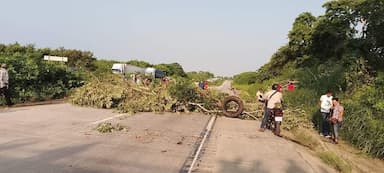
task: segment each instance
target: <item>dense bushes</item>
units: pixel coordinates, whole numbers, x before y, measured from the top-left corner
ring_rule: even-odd
[[[144,61],[138,60],[131,60],[126,63],[132,65],[143,68],[152,67],[161,70],[165,73],[165,75],[169,76],[186,77],[187,75],[182,67],[179,63],[162,64],[158,64],[154,65]]]
[[[248,74],[247,73],[237,76],[235,82],[242,84],[257,83],[251,86],[269,86],[271,82],[278,82],[291,79],[299,81],[298,86],[294,93],[285,94],[285,105],[291,108],[302,108],[308,113],[308,118],[319,118],[318,103],[320,97],[326,90],[330,89],[341,99],[341,103],[345,106],[345,115],[342,136],[345,140],[376,157],[384,159],[384,86],[384,50],[384,29],[384,8],[382,0],[365,0],[357,1],[339,0],[337,1],[329,1],[323,5],[327,9],[324,15],[315,17],[308,13],[303,13],[297,17],[289,34],[289,43],[283,46],[272,56],[271,61],[260,68],[257,72]]]
[[[343,136],[347,139],[353,144],[364,151],[373,155],[380,158],[384,158],[384,84],[384,74],[381,72],[378,76],[375,81],[375,85],[371,86],[363,86],[356,90],[352,96],[345,101],[345,106],[349,109],[345,117],[345,120],[343,132]]]
[[[253,84],[257,82],[258,78],[258,73],[254,72],[244,72],[240,74],[234,76],[234,82],[237,84]]]
[[[214,74],[213,74],[209,72],[201,71],[197,72],[193,71],[194,72],[188,72],[187,74],[188,78],[189,78],[194,81],[204,81],[215,77]]]
[[[55,62],[47,62],[43,60],[43,55],[52,50],[44,49],[35,49],[33,45],[21,46],[18,44],[13,44],[11,45],[0,45],[0,63],[6,63],[8,67],[10,81],[9,82],[11,95],[13,102],[20,103],[18,102],[37,101],[50,99],[63,98],[68,93],[71,88],[78,87],[83,83],[79,73],[77,72],[70,71],[66,64]]]

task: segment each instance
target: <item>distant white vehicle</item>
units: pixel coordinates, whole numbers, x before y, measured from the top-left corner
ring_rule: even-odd
[[[138,73],[143,74],[147,76],[151,76],[155,78],[161,78],[165,77],[165,75],[163,71],[151,67],[145,68],[143,68],[127,64],[113,64],[112,68],[111,69],[113,74],[122,74],[126,75],[134,73]]]

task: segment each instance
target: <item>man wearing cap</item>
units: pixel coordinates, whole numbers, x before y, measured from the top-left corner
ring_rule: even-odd
[[[0,95],[4,95],[6,102],[7,105],[10,106],[14,104],[11,101],[9,91],[9,84],[8,79],[9,81],[7,66],[6,64],[1,64],[0,71]]]
[[[272,86],[272,90],[271,90],[264,94],[263,98],[265,101],[265,107],[264,114],[260,127],[259,131],[264,133],[268,120],[270,117],[274,108],[279,104],[281,105],[283,97],[281,92],[281,85],[277,84],[273,84]],[[280,135],[279,133],[278,135]]]

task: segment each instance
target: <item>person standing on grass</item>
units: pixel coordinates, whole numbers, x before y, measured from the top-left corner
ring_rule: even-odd
[[[293,82],[289,82],[288,86],[287,87],[287,91],[291,92],[295,90],[295,84],[294,86]]]
[[[320,104],[320,110],[322,118],[321,127],[322,127],[320,131],[320,136],[324,136],[328,138],[330,138],[330,125],[328,121],[328,118],[330,118],[330,114],[333,103],[332,105],[332,100],[333,96],[332,91],[328,90],[325,95],[323,95],[321,96],[319,104]]]
[[[204,90],[204,85],[203,81],[199,81],[199,85],[198,83],[200,89]]]
[[[261,88],[260,87],[256,94],[258,102],[259,101],[260,102],[264,102],[263,97],[263,89]]]
[[[203,89],[206,90],[208,89],[208,81],[203,81]]]
[[[340,106],[339,98],[334,98],[332,99],[333,105],[333,111],[332,115],[330,119],[330,121],[332,125],[332,138],[334,143],[337,144],[338,144],[338,131],[342,124],[343,120],[344,110],[344,108],[341,104]]]
[[[272,86],[272,90],[268,91],[263,97],[266,105],[264,110],[264,114],[261,125],[259,130],[260,132],[264,132],[269,118],[271,115],[273,110],[277,104],[281,104],[282,103],[282,99],[283,97],[281,91],[280,93],[281,88],[280,85],[276,84],[273,84]]]
[[[11,102],[9,90],[9,78],[8,74],[7,65],[5,64],[1,64],[0,71],[0,95],[4,95],[6,101],[6,105],[9,106],[13,105],[13,103]]]

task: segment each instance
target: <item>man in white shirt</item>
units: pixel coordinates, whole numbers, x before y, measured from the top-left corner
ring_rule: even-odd
[[[7,105],[10,106],[12,105],[12,103],[10,99],[9,88],[9,84],[8,79],[9,81],[7,66],[6,64],[1,64],[0,71],[0,96],[3,95],[4,95],[6,102]]]
[[[333,105],[332,102],[333,96],[332,91],[328,90],[324,96],[323,94],[320,98],[319,105],[320,103],[320,110],[322,118],[320,135],[322,136],[331,137],[330,134],[330,125],[328,121],[327,120],[330,116],[331,109]]]

